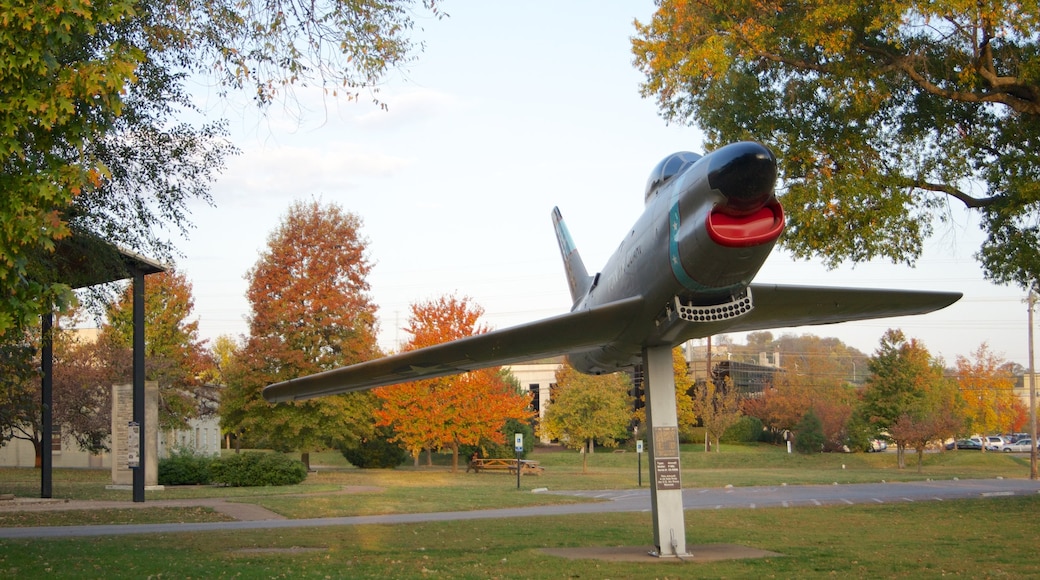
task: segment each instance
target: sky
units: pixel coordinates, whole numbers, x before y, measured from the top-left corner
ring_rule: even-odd
[[[558,205],[590,272],[598,271],[641,213],[646,179],[655,164],[670,153],[684,150],[703,153],[703,134],[694,128],[664,122],[653,100],[638,95],[642,75],[633,66],[630,44],[634,20],[648,21],[654,9],[652,1],[515,2],[448,0],[440,4],[448,18],[418,14],[414,39],[426,45],[415,62],[387,77],[378,94],[388,110],[373,105],[364,92],[358,103],[326,98],[316,89],[296,89],[294,106],[275,106],[261,115],[242,96],[242,103],[221,99],[206,85],[192,87],[199,105],[208,116],[228,118],[233,141],[241,150],[213,188],[214,206],[194,203],[191,237],[176,244],[183,255],[176,265],[192,282],[201,338],[247,335],[246,275],[294,200],[332,202],[360,217],[374,267],[369,277],[372,298],[378,307],[380,347],[389,351],[405,340],[409,305],[451,294],[468,297],[485,309],[484,323],[498,329],[566,312],[571,304],[550,216]],[[973,257],[983,237],[975,219],[953,207],[951,223],[939,225],[916,268],[879,262],[828,270],[816,261],[795,261],[777,249],[757,275],[756,282],[961,291],[965,298],[945,310],[923,316],[772,331],[836,337],[866,353],[874,353],[886,328],[898,328],[952,365],[957,355],[971,355],[983,342],[1004,359],[1028,365],[1025,292],[987,283]]]

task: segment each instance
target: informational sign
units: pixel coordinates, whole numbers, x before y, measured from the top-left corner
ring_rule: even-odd
[[[657,490],[681,490],[681,482],[678,435],[678,428],[673,426],[654,427],[652,442],[653,447],[652,462],[654,484]]]
[[[136,422],[130,421],[128,425],[127,456],[127,465],[131,468],[136,468],[140,467],[140,425]]]
[[[658,457],[679,457],[678,427],[655,427],[653,431],[653,436],[654,454]]]
[[[655,459],[655,467],[656,485],[658,490],[681,489],[681,485],[680,466],[678,458],[666,458],[664,459]]]
[[[523,433],[515,433],[514,448],[516,453],[522,453],[524,450],[523,437]]]
[[[636,452],[640,454],[644,452],[644,444],[643,440],[637,440],[636,443]]]

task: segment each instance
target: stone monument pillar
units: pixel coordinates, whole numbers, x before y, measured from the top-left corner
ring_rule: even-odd
[[[134,451],[134,458],[140,459],[141,454],[136,452],[136,440],[130,441],[131,424],[133,420],[133,388],[131,384],[113,385],[112,396],[111,430],[112,436],[112,486],[132,488],[133,482],[133,471],[129,464],[132,459],[130,452]],[[154,381],[147,381],[145,385],[145,441],[144,464],[135,468],[144,470],[145,488],[158,489],[158,384]]]

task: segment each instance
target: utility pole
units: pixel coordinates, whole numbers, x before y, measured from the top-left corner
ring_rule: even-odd
[[[1033,315],[1036,300],[1035,283],[1030,286],[1027,298],[1028,323],[1029,397],[1029,429],[1032,443],[1030,451],[1030,480],[1038,480],[1038,465],[1036,401],[1035,367],[1034,362],[1034,334]]]

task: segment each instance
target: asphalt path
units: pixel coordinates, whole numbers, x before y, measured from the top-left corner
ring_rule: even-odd
[[[381,524],[399,524],[444,521],[571,515],[612,512],[650,512],[650,493],[648,489],[607,491],[545,491],[541,492],[577,496],[598,500],[591,503],[485,510],[303,519],[278,519],[200,523],[180,523],[0,528],[0,539],[81,537],[160,533],[202,532],[220,530],[270,529]],[[866,484],[766,486],[684,489],[683,502],[685,510],[708,509],[741,509],[806,507],[830,505],[884,504],[971,498],[985,499],[1006,496],[1040,494],[1040,481],[1024,479],[987,479],[983,480],[952,480]]]

